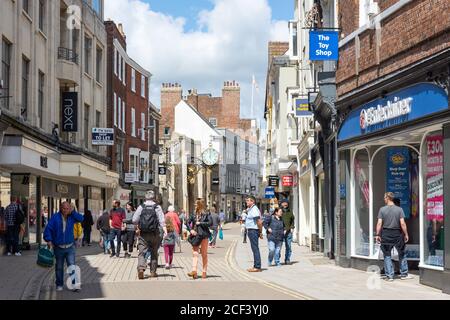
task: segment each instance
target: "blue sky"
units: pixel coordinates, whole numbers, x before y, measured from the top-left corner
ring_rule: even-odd
[[[160,12],[175,17],[182,17],[186,19],[185,31],[191,31],[197,29],[196,17],[201,10],[211,10],[214,6],[213,0],[143,0],[150,4],[152,11]],[[293,13],[293,0],[268,0],[270,6],[272,10],[272,20],[288,20],[292,19]]]
[[[241,117],[251,117],[252,79],[254,75],[259,88],[254,95],[254,117],[262,119],[264,114],[265,86],[268,62],[267,47],[269,41],[288,41],[288,20],[292,20],[294,9],[294,0],[112,0],[105,2],[105,19],[111,18],[117,23],[122,23],[127,37],[127,51],[130,56],[153,75],[151,82],[151,100],[156,106],[160,106],[160,84],[168,82],[181,84],[186,95],[188,90],[195,88],[200,93],[210,93],[216,96],[221,95],[224,81],[237,81],[241,88]]]

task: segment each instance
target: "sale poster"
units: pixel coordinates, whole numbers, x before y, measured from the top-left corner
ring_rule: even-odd
[[[427,202],[426,209],[426,215],[428,220],[432,220],[443,221],[444,216],[443,211],[443,202],[444,198],[443,191],[443,136],[439,134],[427,137],[427,163],[426,167],[427,171],[426,178]]]
[[[392,192],[400,201],[400,205],[404,212],[406,219],[409,219],[411,215],[411,209],[410,164],[410,153],[408,147],[396,147],[394,148],[389,148],[387,154],[387,173],[386,188],[387,192]]]

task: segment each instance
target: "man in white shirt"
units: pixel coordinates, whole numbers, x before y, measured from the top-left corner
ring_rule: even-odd
[[[250,242],[254,258],[254,267],[247,270],[249,272],[261,272],[261,260],[258,241],[261,236],[261,213],[256,204],[256,199],[252,196],[248,196],[246,199],[247,209],[245,215],[245,225]]]

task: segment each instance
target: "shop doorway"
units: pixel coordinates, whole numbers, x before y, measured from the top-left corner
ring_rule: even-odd
[[[403,209],[409,236],[409,241],[406,247],[406,255],[409,261],[420,261],[420,232],[419,199],[419,156],[417,151],[420,147],[418,146],[398,146],[380,148],[375,151],[372,162],[373,168],[373,227],[377,225],[379,209],[385,205],[384,200],[384,192],[393,192],[396,198],[396,204]]]

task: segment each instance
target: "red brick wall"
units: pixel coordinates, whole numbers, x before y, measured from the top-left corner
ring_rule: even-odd
[[[177,84],[169,83],[163,83],[161,90],[161,115],[162,117],[159,126],[159,135],[162,139],[164,135],[164,127],[171,127],[170,133],[172,133],[174,129],[174,111],[175,107],[182,99],[182,89],[181,85]]]
[[[377,2],[379,6],[380,10],[380,12],[385,10],[399,1],[400,0],[374,0],[374,2]]]
[[[450,47],[450,9],[448,0],[416,0],[403,8],[387,19],[382,22],[379,64],[377,64],[376,53],[377,44],[374,30],[369,30],[360,35],[360,59],[356,58],[355,40],[340,49],[339,65],[337,72],[337,84],[338,96],[345,94],[371,81],[412,64],[445,49]],[[351,17],[351,12],[346,8],[340,8],[343,20]],[[383,1],[383,9],[392,4],[396,1]],[[359,70],[357,75],[357,66]]]
[[[345,0],[343,1],[339,1],[338,13],[338,17],[339,25],[341,29],[341,36],[343,35],[344,37],[350,34],[359,27],[359,0]]]
[[[126,49],[126,42],[113,21],[106,21],[105,26],[107,34],[107,128],[115,128],[115,137],[124,136],[121,130],[118,130],[114,125],[114,93],[116,93],[117,97],[121,97],[122,101],[126,101],[126,93],[127,89],[114,73],[114,47],[113,43],[114,39],[118,39],[122,46]],[[108,148],[108,156],[111,160],[111,170],[117,171],[116,145]]]
[[[141,138],[140,129],[142,128],[141,121],[141,113],[145,113],[145,127],[149,126],[148,121],[148,108],[149,104],[148,97],[148,82],[146,78],[145,94],[145,98],[141,96],[141,73],[135,69],[135,92],[132,91],[131,82],[132,67],[127,64],[126,69],[127,98],[126,103],[126,140],[124,154],[124,160],[126,171],[129,172],[129,148],[137,148],[147,152],[148,148],[148,134],[145,130],[145,142]],[[131,108],[135,108],[135,131],[136,137],[132,136]]]

